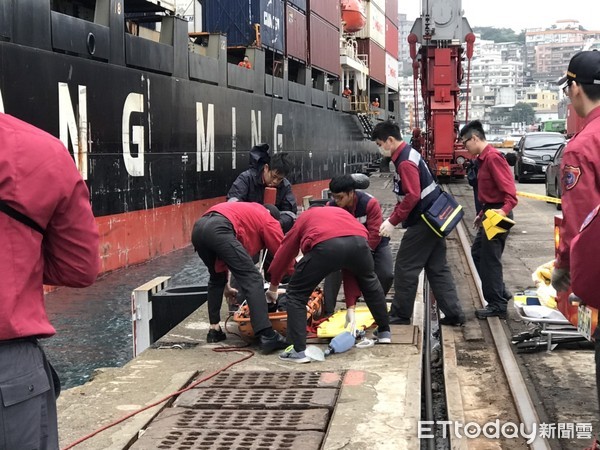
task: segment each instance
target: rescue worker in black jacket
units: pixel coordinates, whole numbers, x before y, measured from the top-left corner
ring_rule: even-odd
[[[276,188],[276,195],[275,206],[280,210],[280,223],[285,234],[290,229],[296,219],[297,205],[295,197],[292,191],[291,184],[286,178],[291,169],[291,164],[287,157],[288,153],[278,153],[270,157],[269,152],[269,145],[264,143],[253,147],[250,152],[250,168],[243,172],[236,178],[227,195],[227,201],[234,201],[253,202],[264,204],[265,188],[270,187]]]
[[[439,307],[445,317],[438,322],[445,325],[462,325],[466,320],[458,299],[455,284],[447,262],[445,238],[438,237],[420,216],[441,194],[441,190],[419,152],[403,141],[398,125],[391,121],[377,123],[372,133],[372,138],[380,148],[383,157],[391,157],[395,167],[394,191],[398,197],[398,201],[391,216],[383,222],[380,228],[380,236],[389,237],[396,226],[401,223],[406,230],[403,237],[396,257],[394,275],[394,297],[390,313],[390,324],[410,324],[413,313],[420,272],[424,269]]]

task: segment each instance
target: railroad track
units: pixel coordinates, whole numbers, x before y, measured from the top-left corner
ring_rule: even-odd
[[[538,428],[542,421],[536,407],[537,400],[532,399],[525,380],[513,353],[502,320],[496,317],[481,321],[474,318],[471,309],[482,308],[484,300],[479,278],[470,254],[471,241],[463,223],[447,240],[449,261],[456,279],[458,292],[469,321],[464,328],[439,327],[437,323],[437,310],[427,307],[434,300],[426,279],[424,284],[425,322],[423,326],[423,419],[428,424],[434,424],[431,429],[423,428],[429,435],[434,434],[436,439],[423,439],[421,448],[432,449],[513,449],[530,448],[536,450],[552,449],[549,440],[543,437]]]

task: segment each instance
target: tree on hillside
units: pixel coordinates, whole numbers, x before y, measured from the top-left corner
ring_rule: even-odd
[[[515,122],[529,124],[533,124],[535,121],[535,112],[532,106],[526,103],[519,102],[512,109],[510,117],[510,121],[514,123]]]
[[[473,31],[480,34],[482,39],[487,40],[491,40],[498,43],[503,42],[525,42],[525,33],[520,33],[518,34],[513,30],[509,28],[481,27],[475,27]]]

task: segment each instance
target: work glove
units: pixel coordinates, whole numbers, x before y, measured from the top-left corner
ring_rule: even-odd
[[[568,269],[554,267],[552,274],[551,283],[554,288],[557,292],[563,291],[567,291],[571,283],[570,270]]]
[[[389,220],[390,219],[386,219],[381,225],[379,231],[379,235],[383,237],[391,237],[391,235],[395,227]]]
[[[355,336],[356,330],[356,320],[355,309],[353,308],[348,308],[346,311],[345,323],[344,328],[346,329],[349,325],[350,327],[350,333],[354,336]]]
[[[273,291],[270,289],[266,291],[266,299],[268,303],[276,303],[278,298],[278,292],[277,290]]]

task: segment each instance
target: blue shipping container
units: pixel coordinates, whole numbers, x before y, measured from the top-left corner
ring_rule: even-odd
[[[249,46],[254,44],[256,40],[256,35],[253,24],[260,24],[260,36],[262,46],[283,53],[285,47],[284,40],[285,9],[283,0],[204,0],[203,7],[203,29],[208,32],[220,32],[227,35],[228,46]]]

